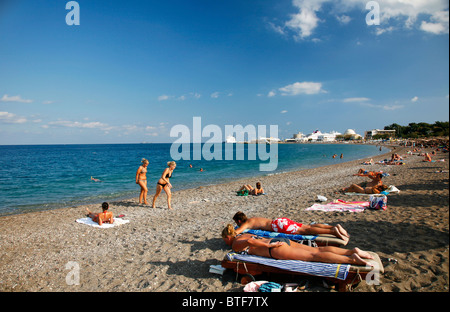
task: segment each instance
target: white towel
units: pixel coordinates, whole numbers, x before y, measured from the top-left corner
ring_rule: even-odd
[[[130,221],[128,220],[124,220],[120,218],[114,218],[114,220],[113,224],[105,223],[104,222],[101,226],[96,222],[94,222],[91,218],[87,217],[85,218],[78,219],[75,221],[82,224],[89,225],[94,227],[103,228],[111,228],[115,226],[117,226],[128,223]]]

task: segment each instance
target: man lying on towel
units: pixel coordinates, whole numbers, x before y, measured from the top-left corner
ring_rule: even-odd
[[[228,224],[222,232],[222,237],[225,242],[232,247],[233,251],[243,254],[253,255],[281,260],[296,260],[329,263],[336,263],[362,265],[371,264],[363,259],[374,259],[370,254],[357,248],[350,250],[332,246],[320,247],[312,247],[297,243],[288,239],[282,238],[262,238],[249,234],[236,235],[236,231],[232,225]]]
[[[347,231],[345,231],[341,225],[333,226],[322,224],[317,224],[307,225],[295,222],[287,218],[278,218],[273,220],[259,217],[248,218],[244,213],[239,211],[234,215],[233,219],[239,227],[236,231],[236,234],[240,234],[247,229],[260,230],[282,233],[289,234],[311,235],[330,234],[335,236],[347,242],[349,238]]]

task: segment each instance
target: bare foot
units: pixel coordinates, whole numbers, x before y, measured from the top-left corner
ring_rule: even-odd
[[[345,236],[339,231],[337,227],[333,227],[333,231],[335,236],[345,241],[346,244],[349,240],[349,237]]]
[[[355,253],[356,254],[362,258],[367,259],[374,259],[374,257],[367,252],[360,249],[356,247],[353,249]]]
[[[350,236],[346,230],[339,224],[336,226],[340,233],[345,236],[349,238]]]
[[[367,266],[365,265],[374,266],[371,264],[367,261],[363,260],[360,256],[355,253],[350,256],[350,257],[354,262],[355,265],[360,265]]]

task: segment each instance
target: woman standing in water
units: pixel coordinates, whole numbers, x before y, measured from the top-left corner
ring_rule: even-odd
[[[156,188],[156,192],[153,198],[153,203],[152,207],[155,208],[156,199],[160,194],[163,189],[166,192],[167,196],[168,208],[171,209],[171,192],[170,188],[172,188],[172,186],[170,183],[170,179],[172,176],[173,171],[176,167],[176,165],[175,161],[171,161],[167,163],[168,167],[164,170],[160,179],[158,180]]]
[[[147,177],[146,179],[147,167],[149,163],[148,159],[143,158],[142,160],[142,164],[138,169],[136,175],[136,183],[137,185],[138,183],[141,188],[139,199],[139,204],[145,203],[143,204],[148,205],[147,200],[147,195],[148,191],[147,184]]]

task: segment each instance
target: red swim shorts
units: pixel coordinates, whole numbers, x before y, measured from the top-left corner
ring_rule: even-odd
[[[297,234],[298,231],[301,226],[302,228],[302,224],[300,223],[295,222],[287,218],[278,218],[274,220],[273,220],[271,224],[273,231],[280,233],[291,234]]]

